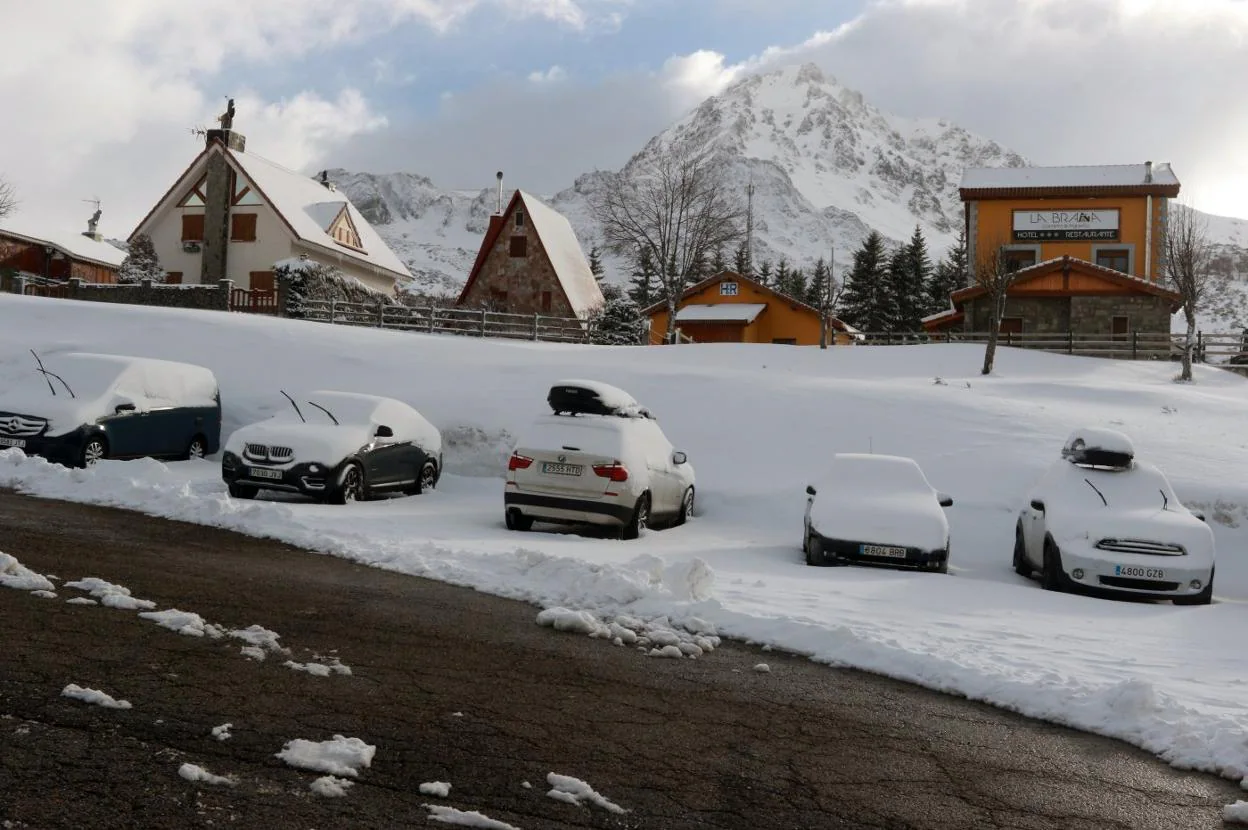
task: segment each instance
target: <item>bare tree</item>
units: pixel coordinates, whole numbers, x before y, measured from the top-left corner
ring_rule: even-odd
[[[727,192],[719,176],[720,168],[710,154],[670,147],[649,161],[610,176],[590,203],[602,228],[605,245],[613,252],[639,260],[646,255],[656,266],[658,295],[666,301],[668,313],[666,342],[675,342],[677,306],[685,290],[714,251],[737,241],[742,236],[741,223],[745,211]]]
[[[17,203],[15,190],[11,184],[4,179],[0,177],[0,220],[16,209]]]
[[[832,323],[835,311],[845,290],[844,284],[835,279],[833,262],[830,258],[826,267],[826,271],[822,272],[819,266],[822,262],[816,264],[815,271],[816,290],[815,305],[820,315],[820,349],[826,349],[830,342],[834,342]]]
[[[1196,313],[1203,305],[1212,280],[1213,249],[1208,236],[1206,219],[1189,205],[1176,204],[1171,212],[1163,242],[1164,260],[1164,275],[1176,292],[1181,295],[1187,327],[1183,350],[1181,380],[1192,381],[1192,359],[1196,330]]]
[[[1003,244],[998,240],[992,240],[977,249],[972,268],[973,284],[984,289],[988,308],[988,338],[981,375],[989,375],[993,369],[1001,322],[1004,315],[1009,290],[1016,278],[1016,266],[1005,257]]]

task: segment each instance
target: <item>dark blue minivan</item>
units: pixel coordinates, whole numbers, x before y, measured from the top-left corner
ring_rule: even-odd
[[[70,466],[89,466],[102,459],[127,459],[143,457],[183,459],[217,453],[220,444],[221,409],[218,385],[213,373],[204,367],[170,361],[102,354],[68,353],[41,360],[37,355],[30,373],[4,378],[0,391],[0,450],[15,448]]]

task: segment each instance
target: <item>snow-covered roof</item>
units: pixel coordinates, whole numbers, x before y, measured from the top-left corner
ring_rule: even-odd
[[[1038,167],[977,167],[964,170],[960,184],[961,190],[996,189],[1083,187],[1172,187],[1180,184],[1168,163],[1157,163],[1152,166],[1152,180],[1148,182],[1146,164],[1135,164]]]
[[[118,269],[126,257],[126,252],[107,242],[99,241],[72,231],[49,231],[32,225],[19,223],[10,218],[0,222],[0,233],[34,244],[51,246],[72,259],[86,261]]]
[[[330,189],[315,179],[288,169],[252,153],[225,150],[274,209],[284,218],[299,240],[330,249],[348,258],[367,263],[389,272],[397,277],[410,278],[410,273],[375,230],[342,192]],[[328,233],[331,224],[345,206],[360,239],[363,251],[344,246]]]
[[[750,323],[767,308],[765,304],[729,303],[718,304],[694,304],[684,306],[677,311],[676,322],[733,322]]]
[[[570,223],[563,215],[546,205],[536,197],[524,191],[518,191],[521,201],[574,311],[578,317],[585,317],[601,306],[605,300]]]

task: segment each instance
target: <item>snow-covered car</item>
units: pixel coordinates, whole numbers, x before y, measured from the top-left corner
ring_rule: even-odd
[[[1211,602],[1215,567],[1214,537],[1202,514],[1183,507],[1161,469],[1136,459],[1133,444],[1125,434],[1110,429],[1086,428],[1072,432],[1062,450],[1062,458],[1054,463],[1032,490],[1017,522],[1013,560],[1015,572],[1026,577],[1039,570],[1045,589],[1061,591],[1082,587],[1172,600],[1177,604],[1207,604]]]
[[[807,487],[803,548],[808,565],[853,562],[910,567],[944,573],[948,570],[950,532],[943,508],[953,505],[951,498],[933,488],[914,459],[887,455],[861,454],[837,454],[824,478]]]
[[[331,391],[317,391],[310,394],[303,408],[286,395],[292,406],[263,421],[240,428],[231,435],[222,456],[222,474],[232,497],[254,498],[261,489],[293,492],[339,504],[363,500],[386,493],[420,494],[436,486],[442,471],[442,441],[440,432],[416,410],[401,401],[371,395]]]
[[[221,427],[221,407],[217,381],[210,369],[186,363],[107,354],[70,353],[42,358],[35,354],[30,369],[0,379],[0,450],[14,448],[69,466],[90,466],[104,458],[123,459],[150,457],[173,459],[197,457],[218,452]]]
[[[624,391],[607,384],[586,380],[568,380],[555,383],[547,397],[553,414],[540,417],[522,434],[509,461],[504,496],[506,527],[527,532],[535,521],[565,524],[587,524],[618,528],[622,538],[633,539],[654,522],[682,524],[692,516],[695,494],[695,473],[685,453],[674,449],[652,414]]]

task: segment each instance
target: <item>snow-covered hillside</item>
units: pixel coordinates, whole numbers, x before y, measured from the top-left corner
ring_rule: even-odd
[[[58,353],[83,349],[187,360],[210,366],[221,382],[226,432],[288,405],[278,392],[330,388],[392,395],[413,404],[444,431],[448,472],[434,494],[340,507],[290,501],[242,502],[228,498],[214,462],[105,462],[89,471],[59,469],[11,450],[0,453],[0,485],[53,497],[115,505],[270,536],[368,564],[606,617],[626,614],[660,625],[686,625],[787,648],[833,664],[861,667],[1136,743],[1177,764],[1212,770],[1238,780],[1248,773],[1248,699],[1243,690],[1243,633],[1248,625],[1248,482],[1233,472],[1248,466],[1243,420],[1248,380],[1198,365],[1196,384],[1175,384],[1172,363],[1118,362],[1002,350],[993,377],[979,376],[980,347],[951,345],[811,349],[733,344],[654,348],[570,346],[408,334],[233,314],[105,305],[0,294],[0,381],[34,371],[28,349],[35,348],[54,371]],[[1010,558],[1017,511],[1031,483],[1053,462],[1070,429],[1084,424],[1117,428],[1133,436],[1140,455],[1166,469],[1182,501],[1206,509],[1219,546],[1214,605],[1186,607],[1055,594],[1012,573]],[[501,474],[515,434],[544,410],[548,385],[562,377],[593,377],[624,387],[656,412],[663,430],[696,466],[700,508],[693,523],[626,542],[553,533],[512,534],[503,528]],[[799,550],[805,486],[838,450],[912,455],[935,487],[952,495],[952,576],[857,568],[808,568]]]

